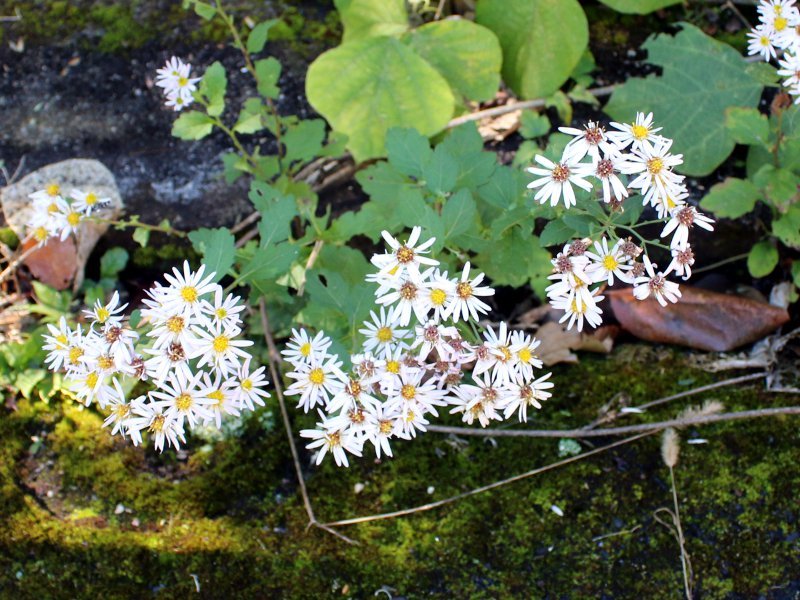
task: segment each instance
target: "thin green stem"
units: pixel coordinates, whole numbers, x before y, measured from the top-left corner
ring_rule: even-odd
[[[699,273],[709,271],[721,266],[735,262],[745,259],[749,256],[749,253],[742,253],[716,262],[702,267],[701,268],[693,269],[693,273]]]
[[[164,233],[178,237],[183,238],[187,236],[186,232],[167,226],[149,224],[137,221],[126,221],[106,219],[92,216],[86,218],[86,220],[109,225],[119,229],[128,228],[135,228]]]

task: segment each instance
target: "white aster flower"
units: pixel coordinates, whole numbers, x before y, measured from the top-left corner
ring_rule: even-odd
[[[579,299],[577,296],[570,299],[569,297],[556,299],[550,302],[554,309],[566,311],[558,323],[561,323],[568,320],[567,329],[570,330],[577,322],[577,330],[582,332],[584,321],[588,322],[590,326],[596,327],[602,324],[602,311],[596,304],[603,300],[605,296],[599,295],[599,290],[595,290],[587,299],[586,295]]]
[[[555,207],[563,195],[565,207],[569,208],[577,203],[572,183],[587,191],[592,190],[592,185],[584,179],[589,173],[590,166],[580,163],[570,156],[562,156],[561,162],[556,164],[545,157],[537,154],[534,160],[545,168],[533,167],[528,168],[527,171],[540,177],[528,184],[527,188],[540,188],[533,198],[543,204],[549,201],[551,206]]]
[[[363,439],[357,436],[347,428],[337,427],[338,423],[332,419],[327,418],[321,415],[322,421],[317,424],[317,429],[300,430],[300,436],[313,440],[305,447],[309,450],[319,448],[316,458],[316,464],[320,465],[328,451],[332,454],[337,465],[349,467],[347,452],[359,457],[362,455]]]
[[[229,294],[225,294],[221,286],[218,286],[214,292],[213,302],[202,300],[201,311],[210,318],[213,325],[228,328],[241,325],[241,320],[240,313],[246,308],[242,302],[240,297]]]
[[[373,352],[379,356],[389,355],[397,347],[404,349],[408,347],[405,339],[410,331],[399,327],[397,311],[394,307],[387,309],[381,305],[379,315],[374,311],[370,311],[371,321],[363,321],[364,328],[358,330],[366,339],[363,345],[364,352]]]
[[[131,416],[124,421],[124,426],[131,435],[134,445],[141,443],[141,431],[148,430],[153,436],[155,448],[163,452],[165,444],[180,449],[180,443],[185,443],[184,430],[175,413],[166,414],[161,405],[139,399],[131,402]]]
[[[181,371],[170,373],[167,380],[161,383],[158,390],[149,392],[154,404],[165,409],[165,416],[174,416],[182,429],[185,419],[189,422],[190,427],[194,428],[200,421],[209,421],[215,417],[208,407],[215,402],[206,396],[207,390],[199,386],[204,372],[200,371],[193,375],[188,377]]]
[[[477,322],[479,318],[478,313],[487,314],[491,307],[479,298],[495,295],[494,289],[488,286],[481,286],[485,276],[482,272],[470,280],[470,263],[466,262],[462,271],[460,279],[455,284],[455,292],[445,312],[445,318],[452,318],[456,323],[461,319],[466,322],[471,318]]]
[[[107,304],[104,304],[100,299],[96,300],[94,307],[90,310],[85,310],[83,314],[92,319],[92,325],[98,324],[102,325],[109,324],[120,326],[124,317],[123,312],[128,305],[124,304],[120,305],[119,293],[116,290]]]
[[[243,349],[254,344],[251,340],[236,339],[242,330],[235,326],[224,328],[218,326],[208,330],[197,329],[199,339],[197,348],[199,360],[196,367],[201,368],[207,365],[223,375],[227,375],[240,369],[243,360],[251,358],[250,354]]]
[[[509,348],[515,359],[514,363],[516,370],[526,380],[532,377],[534,368],[539,369],[543,367],[543,362],[537,357],[536,350],[541,343],[533,337],[524,333],[523,331],[513,331],[509,337]]]
[[[333,342],[320,330],[312,339],[304,328],[298,330],[292,329],[292,335],[287,343],[286,348],[280,352],[286,361],[295,366],[302,364],[309,364],[314,361],[319,362],[325,359],[327,352]]]
[[[666,307],[669,302],[675,303],[681,295],[679,287],[677,283],[667,280],[665,274],[661,272],[657,273],[655,271],[656,264],[651,263],[647,255],[644,255],[643,260],[646,274],[638,277],[634,281],[633,295],[639,300],[643,300],[652,295],[659,303],[662,307]]]
[[[691,268],[694,264],[695,260],[693,251],[690,245],[687,244],[684,249],[675,248],[671,249],[672,259],[665,273],[666,274],[673,272],[678,276],[682,276],[684,281],[688,280],[691,276]]]
[[[343,386],[342,381],[345,377],[340,368],[341,364],[334,355],[326,360],[314,361],[309,364],[297,364],[294,371],[287,373],[287,377],[296,380],[286,390],[285,394],[289,396],[296,395],[300,396],[297,408],[303,408],[304,412],[308,412],[318,404],[327,406],[332,396],[337,394]]]
[[[213,380],[208,373],[203,372],[203,394],[210,402],[205,406],[213,416],[207,422],[213,421],[218,429],[221,428],[221,423],[223,414],[239,416],[241,411],[237,405],[237,399],[236,380],[226,379],[218,373]]]
[[[262,366],[253,371],[250,370],[250,359],[247,359],[240,369],[237,377],[234,381],[234,390],[236,394],[236,401],[240,407],[245,408],[251,411],[255,409],[255,405],[264,406],[264,399],[270,397],[270,394],[263,389],[269,383],[266,376],[266,367]]]
[[[71,193],[71,198],[74,200],[72,205],[75,210],[82,213],[87,216],[91,215],[92,211],[110,202],[110,199],[106,197],[100,198],[95,192],[91,191],[85,192],[81,190],[73,189]]]
[[[597,253],[587,251],[586,255],[593,261],[587,269],[587,272],[592,278],[595,283],[607,282],[609,286],[613,286],[615,276],[620,280],[626,283],[632,283],[633,279],[628,272],[633,267],[627,263],[627,258],[620,249],[623,242],[619,238],[610,251],[607,238],[603,237],[600,242],[595,242],[594,246]]]
[[[188,316],[201,317],[203,304],[202,300],[205,295],[215,291],[218,285],[212,281],[216,273],[210,273],[204,279],[205,265],[201,265],[195,273],[191,271],[188,261],[184,261],[182,274],[177,268],[172,268],[172,274],[165,274],[165,278],[170,285],[159,293],[164,295],[159,300],[165,310]]]
[[[655,144],[663,142],[666,139],[656,133],[663,128],[657,128],[653,126],[653,112],[646,114],[637,111],[636,117],[633,123],[623,123],[611,122],[610,125],[619,131],[607,133],[608,139],[614,142],[620,151],[630,146],[633,151],[636,151],[648,148]]]
[[[426,312],[432,311],[431,318],[437,322],[447,318],[448,309],[453,299],[456,284],[448,278],[447,272],[440,272],[439,269],[433,269],[432,273],[427,273],[422,276],[423,282],[423,295]]]
[[[548,399],[553,395],[545,390],[555,387],[553,383],[546,381],[551,377],[552,373],[548,373],[543,376],[529,383],[524,377],[518,377],[513,381],[508,384],[508,392],[504,397],[504,401],[501,407],[504,411],[504,418],[507,419],[517,411],[520,422],[528,422],[527,409],[532,406],[538,410],[542,407],[540,402]]]
[[[376,303],[383,306],[394,305],[398,325],[405,328],[410,322],[413,313],[420,322],[425,322],[427,316],[426,302],[422,283],[411,279],[398,279],[386,293],[376,298]]]
[[[380,267],[381,273],[399,276],[406,274],[412,278],[418,279],[420,275],[420,265],[438,265],[439,262],[423,255],[430,252],[430,248],[435,243],[435,238],[431,238],[417,246],[421,231],[421,227],[415,225],[406,243],[402,244],[385,230],[381,234],[383,238],[391,249],[390,258],[377,260],[373,257],[372,263]]]
[[[559,127],[559,131],[573,137],[564,149],[563,155],[565,159],[573,161],[579,161],[588,154],[594,164],[600,159],[600,151],[607,152],[611,150],[611,146],[606,140],[606,135],[603,127],[593,121],[589,121],[585,126],[583,130],[570,127]]]
[[[45,334],[42,336],[44,342],[42,349],[48,352],[44,362],[50,370],[57,371],[69,360],[70,344],[70,338],[73,337],[73,333],[69,326],[65,317],[61,316],[57,326],[52,324],[47,324],[49,335]]]
[[[688,238],[690,229],[696,225],[708,231],[713,231],[713,220],[699,212],[694,207],[687,205],[674,208],[670,219],[659,236],[663,238],[672,233],[673,235],[670,245],[671,248],[684,249],[688,244]]]
[[[771,58],[776,58],[776,51],[774,45],[774,33],[768,25],[764,24],[760,24],[747,34],[748,40],[748,55],[761,55],[762,58],[767,61]]]

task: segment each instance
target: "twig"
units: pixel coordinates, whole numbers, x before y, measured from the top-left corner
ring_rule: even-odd
[[[235,242],[235,248],[240,248],[244,246],[247,242],[254,238],[258,235],[258,227],[254,227],[248,231]],[[259,214],[258,212],[253,214]]]
[[[357,542],[336,531],[328,524],[322,524],[317,521],[310,500],[304,479],[297,449],[293,436],[290,422],[284,399],[280,374],[278,368],[280,357],[271,332],[265,303],[262,296],[259,300],[259,308],[265,339],[267,343],[269,356],[269,365],[272,378],[292,456],[294,466],[304,505],[309,521],[309,527],[314,526],[326,531],[351,544],[358,544]]]
[[[683,570],[684,583],[687,600],[691,600],[692,596],[689,578],[689,571],[691,570],[689,558],[685,548],[685,540],[683,534],[681,522],[675,480],[673,465],[668,465],[670,473],[672,487],[672,491],[675,513],[675,524],[677,529],[679,546],[680,546],[682,570]]]
[[[317,239],[307,261],[304,270],[304,276],[313,267],[324,245],[324,240]],[[297,291],[297,296],[299,297],[303,295],[306,281],[305,276]]]
[[[754,418],[769,417],[781,415],[800,415],[800,406],[790,406],[786,407],[769,408],[700,416],[627,426],[601,429],[543,430],[477,429],[470,428],[432,425],[427,427],[428,432],[487,437],[525,437],[548,438],[583,438],[622,435],[653,430],[660,430],[670,427],[680,428],[692,425],[704,425],[718,422]]]
[[[757,373],[724,380],[668,396],[631,408],[642,411],[674,400],[698,394],[715,389],[758,379],[768,376],[767,371]],[[593,421],[582,428],[586,430],[593,429],[599,424],[610,422],[605,420],[601,417]],[[627,413],[619,413],[620,415],[629,414],[637,414],[632,411]]]
[[[511,112],[522,109],[533,108],[539,108],[545,106],[547,99],[541,98],[537,99],[505,104],[502,106],[490,108],[475,112],[452,119],[446,126],[447,129],[453,128],[468,122],[480,120],[484,118],[499,116]],[[597,97],[609,95],[616,89],[617,85],[612,85],[599,87],[587,90],[587,92]]]
[[[524,473],[483,486],[434,502],[402,510],[359,517],[331,522],[324,524],[330,526],[344,526],[373,521],[389,519],[434,509],[457,501],[478,494],[530,477],[582,460],[606,451],[632,442],[654,434],[657,431],[649,431],[607,445],[542,467],[538,467]]]
[[[240,221],[230,228],[230,233],[235,234],[245,229],[250,225],[254,223],[260,219],[261,215],[259,211],[254,211],[246,217]]]
[[[4,283],[7,279],[13,275],[19,265],[32,254],[39,249],[38,243],[30,248],[22,252],[14,259],[8,265],[0,274],[0,284]],[[21,247],[23,242],[19,243]]]
[[[701,267],[696,269],[691,269],[694,274],[709,271],[721,266],[735,262],[745,259],[749,256],[749,252],[733,256],[708,265],[705,265]]]

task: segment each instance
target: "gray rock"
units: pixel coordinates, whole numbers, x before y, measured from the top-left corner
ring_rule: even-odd
[[[71,159],[47,165],[29,174],[17,182],[0,190],[0,203],[7,223],[22,240],[25,234],[25,224],[31,216],[31,202],[28,195],[55,183],[61,187],[62,195],[69,196],[72,190],[93,191],[99,198],[108,198],[110,202],[92,214],[104,219],[116,219],[122,214],[124,205],[113,174],[99,161],[87,159]],[[93,222],[85,222],[81,227],[77,241],[77,263],[74,275],[74,288],[79,287],[83,279],[85,263],[99,239],[109,228],[108,224]]]

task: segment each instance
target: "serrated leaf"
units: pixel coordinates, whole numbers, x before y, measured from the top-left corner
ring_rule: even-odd
[[[544,247],[560,245],[574,237],[576,233],[574,229],[568,225],[561,219],[554,219],[547,223],[539,237],[540,244]]]
[[[291,231],[291,225],[292,221],[298,214],[297,204],[293,196],[287,196],[278,198],[267,205],[257,206],[262,216],[258,226],[261,247],[281,242],[289,239]]]
[[[198,140],[204,138],[212,132],[213,128],[213,122],[209,116],[198,111],[189,111],[181,114],[175,121],[172,128],[172,135],[184,140]]]
[[[783,209],[793,202],[798,194],[798,185],[800,185],[800,178],[788,169],[778,168],[768,164],[762,167],[755,175],[752,179],[754,184],[763,189],[767,197],[776,208]]]
[[[308,162],[317,156],[321,149],[325,138],[325,122],[320,119],[301,120],[297,125],[289,126],[281,140],[285,147],[285,154],[283,158],[290,165],[293,161]]]
[[[389,163],[399,172],[417,179],[422,179],[423,165],[430,161],[432,153],[428,139],[413,128],[390,128],[386,135],[386,150]]]
[[[700,204],[702,208],[714,214],[718,217],[729,218],[738,218],[754,209],[755,203],[761,195],[759,190],[751,181],[728,177],[724,181],[713,186],[708,193],[702,200]]]
[[[725,127],[725,110],[731,106],[756,107],[762,93],[762,84],[747,73],[745,60],[735,49],[708,36],[692,25],[683,24],[680,32],[674,36],[662,34],[649,38],[644,47],[648,52],[648,62],[663,67],[662,77],[632,78],[615,91],[604,110],[616,120],[632,122],[637,112],[654,112],[655,122],[663,128],[663,133],[674,140],[673,152],[684,154],[684,164],[676,169],[691,176],[707,175],[726,159],[734,147],[734,141]]]
[[[621,13],[646,14],[671,5],[680,3],[682,0],[599,0],[604,4]]]
[[[338,11],[344,28],[343,43],[348,43],[376,36],[393,36],[400,35],[408,29],[408,17],[404,0],[335,0],[334,4]]]
[[[466,19],[448,19],[428,23],[409,32],[403,38],[416,52],[436,69],[448,82],[451,88],[467,99],[475,101],[484,101],[493,98],[499,86],[502,60],[502,53],[499,41],[492,31]]]
[[[387,162],[381,161],[363,170],[356,173],[356,180],[367,194],[374,199],[392,201],[396,201],[401,191],[416,187],[405,176]]]
[[[476,7],[476,21],[492,30],[498,36],[503,52],[503,80],[522,98],[536,98],[548,95],[559,89],[573,71],[588,44],[588,26],[585,14],[577,0],[481,0]]]
[[[725,125],[733,140],[737,143],[751,145],[759,144],[768,147],[769,129],[768,117],[754,108],[729,107],[725,112]]]
[[[446,201],[442,211],[442,218],[444,223],[445,233],[444,238],[445,242],[450,241],[476,228],[477,224],[478,216],[477,206],[473,197],[469,190],[465,189],[461,189]]]
[[[458,164],[453,156],[447,151],[446,147],[440,145],[435,148],[431,157],[423,166],[422,176],[425,181],[426,187],[431,191],[438,194],[443,194],[452,191],[457,179]]]
[[[243,107],[239,114],[237,121],[233,128],[236,133],[251,134],[265,129],[262,117],[264,112],[264,106],[259,98],[248,98],[245,102]]]
[[[233,264],[235,255],[235,239],[228,229],[222,228],[212,229],[204,228],[190,232],[188,236],[196,251],[202,254],[204,258],[203,262],[206,266],[206,273],[215,272],[214,281],[218,281],[225,276]]]
[[[276,99],[280,91],[277,85],[281,72],[281,65],[279,61],[273,57],[270,57],[256,61],[254,65],[256,73],[257,83],[257,90],[264,98]]]
[[[258,53],[262,51],[268,38],[268,33],[271,28],[281,21],[278,19],[271,19],[260,23],[252,29],[247,39],[247,51],[252,54]]]
[[[541,137],[549,133],[551,126],[549,118],[543,113],[539,113],[532,110],[526,110],[522,112],[520,120],[520,127],[519,132],[525,139],[531,139]]]
[[[358,162],[384,154],[386,132],[393,127],[415,127],[422,135],[431,136],[444,128],[453,114],[454,98],[447,81],[431,66],[400,41],[389,37],[376,37],[348,43],[324,53],[314,61],[307,72],[306,91],[310,103],[338,131],[344,132],[349,137],[348,146]]]
[[[208,116],[217,117],[223,113],[225,106],[225,97],[227,86],[227,78],[225,70],[221,63],[217,61],[207,68],[200,83],[199,92],[206,100],[208,104],[206,109]]]
[[[248,262],[244,264],[240,270],[238,281],[248,283],[259,280],[273,280],[287,273],[293,261],[297,258],[298,250],[296,246],[288,243],[283,243],[259,248]]]
[[[101,278],[116,279],[117,275],[126,267],[129,257],[128,253],[124,248],[114,247],[105,252],[100,261],[100,274]]]
[[[753,277],[758,278],[768,275],[772,272],[777,265],[779,258],[779,254],[777,248],[768,241],[762,241],[753,246],[748,256],[747,261],[748,270]]]
[[[562,216],[561,218],[566,225],[574,230],[577,236],[582,237],[590,236],[592,226],[595,222],[595,219],[588,215],[582,214],[571,214],[569,213]]]

